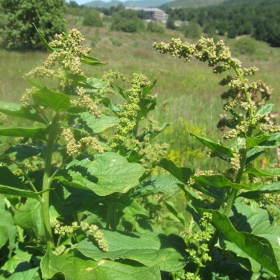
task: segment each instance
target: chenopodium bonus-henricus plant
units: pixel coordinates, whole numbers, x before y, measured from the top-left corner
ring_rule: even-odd
[[[183,58],[187,63],[193,58],[206,63],[213,68],[213,74],[219,74],[230,70],[230,75],[220,81],[220,85],[229,87],[220,97],[225,100],[224,111],[217,126],[224,131],[223,140],[215,142],[207,138],[191,134],[199,141],[211,150],[210,157],[219,157],[228,167],[218,175],[208,171],[202,171],[194,173],[191,169],[174,167],[173,163],[167,160],[162,160],[159,165],[163,167],[185,184],[185,187],[181,186],[187,196],[190,200],[189,204],[195,217],[207,213],[212,215],[211,222],[215,229],[211,238],[208,243],[208,254],[213,261],[194,261],[194,256],[190,256],[191,260],[185,268],[185,279],[210,279],[213,275],[233,277],[235,279],[253,279],[250,277],[271,277],[280,276],[280,253],[279,249],[280,229],[268,210],[270,206],[279,213],[276,201],[264,199],[280,192],[280,184],[279,180],[280,168],[272,168],[262,169],[258,167],[258,158],[266,152],[279,146],[280,128],[275,122],[272,112],[273,105],[264,103],[270,98],[272,92],[262,81],[248,82],[248,76],[253,75],[259,70],[255,67],[249,68],[242,68],[241,62],[232,56],[229,50],[221,40],[215,44],[213,39],[201,38],[195,45],[173,38],[170,43],[155,43],[154,48],[162,54],[169,54],[178,58]],[[235,265],[234,271],[230,268]]]
[[[160,238],[164,238],[168,248],[173,246],[172,240],[165,236],[151,235],[136,233],[132,236],[117,230],[127,230],[122,223],[122,215],[130,216],[130,220],[147,216],[148,212],[136,199],[134,189],[139,188],[142,177],[147,177],[159,157],[151,158],[147,150],[152,150],[150,140],[162,131],[151,119],[147,127],[140,124],[155,107],[155,98],[150,92],[155,83],[151,83],[141,74],[134,75],[131,89],[125,91],[108,79],[88,78],[81,69],[82,64],[101,66],[105,64],[96,58],[89,55],[90,49],[82,47],[82,43],[84,39],[79,31],[72,30],[67,34],[56,35],[54,41],[48,44],[38,31],[40,37],[50,54],[43,64],[24,76],[33,86],[26,91],[21,100],[21,105],[8,102],[0,102],[0,112],[6,115],[21,118],[21,126],[10,127],[0,126],[0,136],[17,137],[17,141],[1,154],[0,179],[0,213],[4,218],[0,222],[1,275],[6,278],[13,274],[14,279],[21,279],[27,273],[39,279],[58,279],[58,275],[64,275],[65,279],[127,279],[128,275],[134,275],[135,279],[141,279],[146,274],[148,279],[160,279],[160,270],[172,271],[174,263],[182,259],[182,254],[173,249],[171,254],[169,249],[161,248],[163,243]],[[112,91],[121,96],[125,102],[118,106],[105,94]],[[151,260],[145,257],[145,249],[149,249]],[[162,257],[167,261],[162,266]],[[164,153],[164,147],[158,151]]]

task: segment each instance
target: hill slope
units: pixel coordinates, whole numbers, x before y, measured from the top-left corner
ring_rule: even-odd
[[[163,5],[162,4],[162,8],[168,8],[166,7],[175,8],[179,8],[177,7],[186,8],[195,8],[208,6],[212,5],[216,5],[224,2],[227,0],[174,0],[176,1],[169,2]]]
[[[85,6],[96,7],[105,8],[109,8],[112,6],[116,6],[120,4],[124,5],[125,6],[132,6],[145,8],[146,7],[158,7],[171,1],[169,0],[144,0],[140,1],[127,1],[123,2],[117,1],[112,1],[107,3],[102,1],[92,1],[85,4],[84,4]]]

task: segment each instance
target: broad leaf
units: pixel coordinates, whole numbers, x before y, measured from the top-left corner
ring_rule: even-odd
[[[227,156],[230,157],[233,155],[232,151],[231,149],[224,146],[218,143],[216,143],[212,141],[207,138],[198,136],[194,134],[191,133],[191,135],[195,137],[198,140],[205,146],[211,149],[212,150]]]
[[[163,158],[158,164],[158,166],[163,168],[166,170],[175,177],[185,184],[187,184],[191,176],[194,172],[189,168],[180,168],[175,165],[175,163],[170,160]]]
[[[43,127],[13,127],[9,128],[5,127],[0,127],[0,135],[3,136],[21,137],[36,138],[45,141],[46,139],[47,128]]]
[[[268,185],[262,185],[255,190],[253,191],[242,192],[239,196],[251,199],[255,199],[258,198],[263,195],[267,193],[275,193],[280,192],[280,182],[278,181]]]
[[[128,214],[133,216],[136,215],[143,215],[148,217],[149,216],[149,212],[139,203],[137,201],[130,198],[126,196],[124,196],[114,202],[114,206],[120,211],[123,213]]]
[[[280,261],[280,257],[279,250],[275,251],[275,247],[272,247],[272,245],[268,239],[264,238],[265,234],[262,236],[253,234],[248,232],[238,231],[234,228],[228,217],[218,211],[212,210],[204,210],[211,213],[212,213],[212,221],[219,231],[225,235],[229,240],[235,244],[242,250],[252,258],[263,266],[277,275],[280,276],[280,271],[278,265],[277,260]],[[279,246],[278,242],[277,244],[278,248]]]
[[[80,130],[81,129],[88,132],[96,134],[105,131],[105,130],[118,124],[119,123],[119,119],[115,117],[111,117],[109,116],[103,115],[99,118],[98,118],[91,114],[87,112],[86,112],[79,114],[76,120],[76,128]]]
[[[102,90],[103,90],[108,87],[108,83],[96,78],[91,77],[86,80],[86,84],[95,89]]]
[[[24,144],[20,145],[14,146],[7,148],[9,149],[5,151],[5,154],[13,154],[15,157],[17,161],[23,161],[23,160],[33,156],[41,156],[42,148],[40,147],[29,144]]]
[[[157,82],[157,80],[155,80],[151,85],[147,86],[146,87],[142,89],[142,95],[144,98],[146,94],[149,93],[156,84]]]
[[[178,220],[179,221],[180,221],[183,226],[186,227],[186,220],[182,212],[179,212],[177,211],[174,203],[170,201],[164,201],[165,206],[166,206],[170,213],[172,213]]]
[[[24,75],[24,76],[30,84],[31,84],[35,87],[39,89],[41,89],[45,87],[45,85],[43,84],[38,80],[36,78],[30,77],[26,75]]]
[[[17,272],[12,275],[7,279],[11,280],[36,280],[40,278],[38,278],[38,274],[37,272],[39,268],[37,268],[39,267],[35,268],[20,272]]]
[[[41,203],[37,201],[32,199],[28,199],[25,204],[22,205],[16,213],[14,217],[15,223],[21,227],[22,228],[30,232],[30,231],[34,231],[37,237],[43,237],[45,236],[44,225],[42,215]]]
[[[248,166],[250,167],[246,168],[246,172],[252,174],[256,175],[257,176],[279,176],[280,174],[280,168],[261,169],[259,169],[253,166]]]
[[[220,188],[227,187],[231,187],[235,189],[246,189],[251,190],[254,188],[256,188],[256,186],[252,185],[247,186],[235,183],[232,182],[225,177],[221,175],[201,175],[197,176],[193,176],[191,177],[197,181],[200,185],[205,186],[214,186]]]
[[[127,280],[138,280],[142,279],[157,280],[161,280],[159,268],[157,267],[131,266],[129,265],[102,259],[99,261],[94,261],[74,252],[68,255],[56,256],[48,250],[41,262],[41,268],[44,278],[51,279],[55,274],[59,273],[63,274],[66,280],[114,280],[118,279]]]
[[[268,114],[272,111],[274,104],[266,104],[258,110],[256,114],[259,115],[264,115]]]
[[[9,246],[10,250],[14,248],[15,244],[16,232],[16,227],[14,223],[13,217],[10,212],[6,210],[5,200],[1,197],[0,198],[0,218],[1,216],[0,223],[0,248],[2,248],[9,240]]]
[[[51,108],[56,112],[60,111],[60,110],[69,108],[71,104],[69,96],[65,94],[58,92],[54,92],[46,87],[44,88],[39,90],[32,94],[33,99],[36,105],[41,105],[46,106]]]
[[[0,112],[5,114],[8,115],[17,117],[37,122],[46,124],[46,121],[40,117],[37,113],[34,108],[28,107],[19,107],[21,106],[16,103],[0,101]]]
[[[115,153],[108,152],[100,155],[96,155],[94,161],[92,161],[85,159],[81,161],[75,160],[67,165],[68,173],[72,176],[72,181],[67,181],[61,178],[59,178],[62,182],[74,187],[90,190],[101,196],[105,196],[114,193],[114,192],[125,193],[133,187],[139,184],[139,180],[145,170],[140,164],[134,163],[130,163],[123,157]],[[79,166],[85,169],[88,175],[86,175],[70,169],[74,166]]]
[[[183,268],[187,262],[184,258],[184,251],[185,245],[183,239],[177,237],[173,238],[172,234],[170,237],[161,237],[154,235],[145,233],[141,234],[139,233],[127,234],[121,232],[102,230],[105,239],[109,247],[109,252],[104,252],[100,250],[90,241],[84,240],[74,246],[84,255],[97,261],[101,260],[103,258],[114,260],[121,259],[128,259],[136,261],[146,266],[151,267],[158,265],[160,266],[161,270],[168,271],[175,271]]]
[[[140,99],[138,105],[140,109],[138,112],[137,119],[140,120],[145,116],[151,111],[155,109],[156,105],[156,100],[155,96],[152,100],[150,99]]]
[[[107,62],[102,62],[98,59],[94,57],[87,55],[83,55],[83,59],[81,59],[81,63],[83,63],[89,65],[98,66],[102,66],[107,64]]]
[[[20,181],[17,176],[16,176],[5,166],[0,166],[0,193],[8,195],[13,195],[17,196],[28,197],[36,199],[40,199],[39,195],[41,194],[38,192],[36,193],[27,189],[27,186]]]

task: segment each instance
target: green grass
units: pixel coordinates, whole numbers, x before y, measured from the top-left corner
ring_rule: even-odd
[[[215,128],[223,107],[220,95],[225,89],[218,85],[223,75],[214,75],[208,66],[196,61],[186,64],[183,60],[166,55],[162,55],[155,51],[152,46],[153,42],[169,42],[172,37],[180,37],[184,39],[182,34],[178,31],[166,30],[165,34],[145,32],[137,34],[130,34],[109,30],[108,27],[102,27],[98,33],[99,39],[92,48],[91,55],[109,63],[104,67],[85,67],[85,73],[90,76],[101,77],[104,71],[113,70],[118,70],[131,79],[133,72],[142,72],[152,81],[157,79],[157,84],[153,91],[158,96],[158,106],[154,117],[160,121],[172,123],[172,127],[160,138],[171,143],[171,150],[179,150],[189,145],[196,149],[200,144],[192,144],[193,139],[187,135],[193,129],[214,140],[218,139],[222,134]],[[20,97],[28,86],[27,82],[23,79],[23,75],[42,63],[47,56],[47,52],[29,52],[23,53],[0,50],[1,65],[0,70],[0,99],[7,101],[19,102]],[[279,111],[280,99],[279,91],[280,87],[280,65],[279,61],[280,49],[270,47],[265,43],[256,41],[256,52],[250,58],[243,55],[239,57],[245,67],[256,66],[261,70],[254,78],[262,80],[275,89],[272,103],[276,103],[275,111]],[[69,28],[78,28],[86,37],[85,45],[91,46],[92,40],[96,34],[96,28],[83,27],[82,25],[77,25],[69,20]],[[235,40],[223,38],[228,46],[234,48]],[[185,160],[179,160],[187,165],[188,156]]]

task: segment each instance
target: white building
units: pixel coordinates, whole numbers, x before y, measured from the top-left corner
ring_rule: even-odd
[[[130,9],[134,10],[139,11],[143,10],[145,12],[146,18],[147,19],[158,21],[163,21],[163,22],[167,21],[168,17],[168,14],[167,14],[162,10],[158,8],[149,8],[135,7],[131,6],[129,7],[125,7],[125,9]]]

